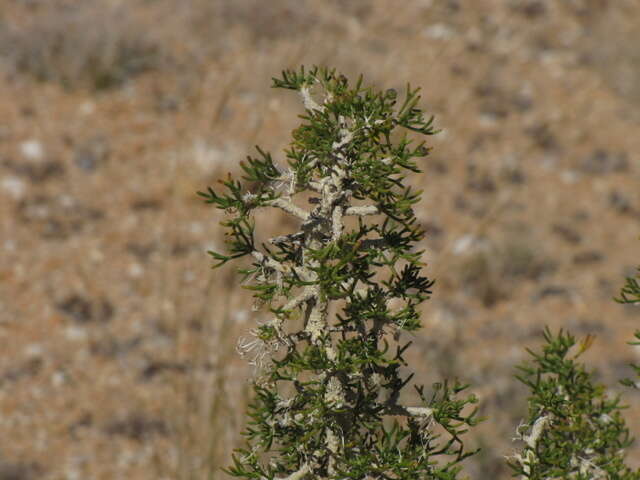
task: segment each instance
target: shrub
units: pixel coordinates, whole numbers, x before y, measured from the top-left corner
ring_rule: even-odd
[[[252,330],[253,340],[242,342],[238,348],[250,356],[258,371],[253,381],[254,399],[249,408],[246,446],[237,450],[228,474],[245,479],[458,479],[462,461],[477,452],[463,444],[463,434],[478,422],[473,395],[463,395],[468,386],[447,380],[427,388],[415,385],[417,404],[408,406],[406,388],[413,375],[404,373],[404,354],[411,342],[402,343],[400,333],[420,329],[418,306],[430,296],[433,281],[422,275],[421,252],[414,249],[425,233],[418,227],[413,208],[421,195],[404,184],[407,172],[420,172],[416,160],[429,154],[425,143],[409,136],[431,136],[436,130],[418,106],[419,92],[408,87],[401,102],[393,89],[382,92],[365,86],[361,77],[354,86],[333,70],[315,67],[310,70],[286,71],[272,82],[274,87],[298,91],[306,108],[286,155],[288,167],[282,167],[258,147],[258,156],[241,163],[244,183],[230,177],[221,182],[227,191],[220,193],[211,188],[198,194],[228,215],[222,224],[226,229],[229,253],[209,252],[219,267],[236,258],[251,257],[251,267],[239,269],[255,297],[269,312],[271,319]],[[623,449],[631,443],[616,399],[607,398],[604,387],[594,385],[591,375],[575,359],[590,346],[591,336],[579,344],[568,334],[546,332],[543,353],[533,354],[533,362],[520,367],[520,380],[530,388],[529,418],[517,431],[525,446],[509,458],[516,475],[529,479],[574,478],[640,478],[624,465]],[[300,228],[260,243],[256,241],[254,216],[266,208],[280,209],[296,219]],[[302,197],[311,207],[300,207]]]
[[[135,24],[124,9],[90,3],[71,6],[52,6],[44,8],[22,25],[0,25],[0,54],[12,69],[20,73],[29,75],[39,81],[58,83],[68,88],[84,87],[99,90],[120,86],[129,79],[143,72],[160,67],[164,59],[157,44],[146,31]]]
[[[625,304],[640,305],[640,283],[637,281],[640,280],[640,266],[635,277],[627,277],[625,284],[621,290],[620,295],[616,300],[620,303]],[[634,381],[630,379],[625,379],[621,382],[626,386],[630,386],[636,389],[640,389],[640,383]],[[633,345],[640,345],[640,330],[635,332],[635,336],[638,341],[630,343]],[[640,376],[640,366],[636,365],[632,365],[633,368],[638,376]]]
[[[517,434],[524,443],[523,451],[511,457],[510,465],[516,473],[527,479],[567,478],[588,479],[633,479],[640,477],[624,465],[624,449],[632,443],[621,412],[622,407],[618,398],[608,398],[604,385],[594,385],[592,376],[577,359],[592,343],[594,337],[588,336],[579,345],[574,337],[561,331],[555,336],[547,329],[544,335],[546,342],[541,353],[530,352],[534,361],[520,366],[518,379],[530,389],[529,404],[529,417],[518,429]]]
[[[628,304],[640,304],[640,283],[637,281],[640,280],[640,267],[638,273],[635,277],[628,277],[625,284],[621,290],[620,297],[616,299],[619,303]]]

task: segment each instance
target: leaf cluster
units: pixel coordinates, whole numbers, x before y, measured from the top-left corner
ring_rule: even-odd
[[[468,386],[447,380],[427,388],[414,384],[419,402],[415,407],[401,404],[402,394],[413,378],[404,356],[411,343],[400,335],[421,328],[418,306],[430,297],[435,282],[422,274],[422,252],[415,247],[425,237],[413,209],[422,194],[406,185],[407,174],[421,172],[417,162],[430,152],[422,138],[436,133],[432,117],[426,117],[418,106],[420,90],[407,87],[402,101],[395,90],[380,91],[364,85],[362,76],[353,85],[334,69],[300,67],[273,79],[273,87],[299,92],[306,109],[285,153],[285,166],[257,146],[257,156],[240,163],[243,182],[229,176],[221,182],[222,194],[210,187],[199,195],[208,203],[223,211],[227,253],[211,252],[215,268],[247,255],[253,263],[238,270],[260,305],[267,305],[272,319],[251,331],[255,339],[241,347],[261,370],[254,381],[254,398],[249,408],[245,447],[238,449],[227,472],[235,477],[263,480],[355,479],[360,480],[459,479],[462,461],[478,451],[466,448],[462,436],[478,422],[475,396],[466,393]],[[611,397],[577,359],[591,346],[593,336],[579,343],[568,333],[545,330],[543,350],[519,367],[518,379],[530,389],[528,418],[517,430],[524,447],[509,462],[516,476],[526,479],[588,479],[639,480],[640,473],[627,468],[623,451],[633,442],[621,413],[624,408],[618,397]],[[298,229],[257,244],[254,218],[268,208],[293,216]],[[640,277],[627,279],[618,302],[640,303]],[[302,192],[308,205],[301,205]]]
[[[623,409],[619,398],[608,395],[604,386],[594,383],[592,376],[577,359],[591,344],[593,337],[588,337],[579,345],[573,336],[562,331],[555,335],[546,328],[544,335],[546,343],[541,353],[529,351],[534,359],[518,367],[520,374],[516,377],[530,389],[529,404],[529,416],[527,422],[520,426],[518,433],[525,443],[524,454],[512,458],[509,464],[517,474],[529,479],[568,478],[584,480],[597,478],[610,479],[638,479],[640,474],[631,470],[624,464],[624,449],[633,443],[621,413]]]
[[[473,404],[478,400],[472,395],[463,396],[467,386],[445,383],[434,385],[430,392],[416,385],[420,404],[412,409],[400,405],[401,393],[414,376],[402,373],[407,364],[403,356],[410,343],[398,344],[399,332],[420,329],[418,305],[430,297],[434,281],[422,275],[422,253],[414,247],[424,236],[413,209],[422,194],[406,185],[406,173],[421,172],[416,160],[430,153],[424,142],[412,137],[435,134],[432,117],[427,118],[419,107],[419,90],[408,86],[402,102],[394,90],[380,91],[364,86],[362,76],[352,87],[344,76],[329,69],[315,67],[309,70],[284,71],[272,86],[300,92],[306,110],[285,154],[287,167],[276,164],[271,155],[258,148],[259,156],[242,164],[244,183],[230,177],[220,183],[226,190],[199,192],[205,201],[224,211],[228,253],[210,252],[218,267],[233,259],[251,255],[253,264],[240,270],[257,300],[267,305],[274,319],[254,330],[256,358],[269,358],[254,386],[255,398],[249,409],[250,422],[246,430],[247,448],[238,450],[228,473],[243,478],[457,479],[461,461],[476,452],[465,448],[461,436],[478,421]],[[299,229],[256,245],[254,215],[266,208],[277,208],[297,218]],[[343,302],[331,319],[326,312],[331,302]],[[304,191],[311,208],[304,208],[295,198]],[[353,217],[352,228],[342,220]]]

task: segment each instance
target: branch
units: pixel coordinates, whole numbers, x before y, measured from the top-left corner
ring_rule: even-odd
[[[322,111],[324,108],[317,104],[311,96],[308,86],[305,85],[300,88],[300,93],[303,99],[304,106],[309,110],[314,111]]]
[[[362,241],[361,246],[362,249],[375,248],[388,247],[386,238],[375,238],[373,239],[366,239]],[[388,250],[388,248],[386,248],[382,250]]]
[[[292,268],[286,266],[280,262],[268,256],[257,250],[252,250],[251,254],[259,263],[275,270],[281,273],[290,273]]]
[[[299,207],[289,200],[282,198],[279,198],[265,202],[265,205],[270,206],[277,207],[281,209],[290,214],[294,215],[302,220],[306,220],[309,216],[309,212]]]
[[[341,236],[343,228],[342,219],[343,214],[341,205],[334,208],[332,215],[332,241],[337,242]]]
[[[390,405],[383,405],[384,410],[387,414],[396,415],[408,416],[415,417],[423,417],[427,418],[432,417],[434,412],[433,409],[426,407],[406,407],[401,405],[394,404]]]
[[[354,136],[353,132],[343,127],[340,132],[342,134],[342,138],[338,141],[333,142],[332,147],[333,150],[338,150],[352,141]],[[344,118],[341,117],[342,123],[344,123]]]
[[[401,407],[401,409],[406,410],[407,414],[416,417],[432,417],[434,412],[433,409],[426,407]]]
[[[279,236],[269,239],[269,242],[275,245],[286,243],[288,242],[296,244],[301,244],[304,239],[304,232],[296,232],[296,233]]]
[[[312,190],[318,193],[322,193],[323,185],[321,182],[315,181],[314,182],[313,180],[308,182],[308,187]]]
[[[531,466],[536,460],[536,448],[538,441],[544,430],[551,422],[551,415],[543,415],[536,420],[531,428],[531,431],[529,435],[519,433],[519,438],[526,443],[527,447],[525,447],[524,457],[518,453],[506,458],[514,460],[520,464],[525,475],[523,478],[529,478],[529,474],[531,473]]]
[[[346,209],[344,213],[346,215],[357,215],[362,216],[371,215],[375,215],[380,213],[378,207],[374,205],[366,205],[362,206],[353,206]]]
[[[286,311],[291,311],[298,306],[308,300],[316,296],[317,294],[314,288],[306,287],[303,293],[288,302],[283,308]]]
[[[551,420],[549,415],[545,415],[536,419],[529,435],[523,435],[523,439],[530,449],[535,450],[539,438],[543,432],[544,428],[549,424]]]
[[[250,253],[259,263],[280,273],[288,275],[292,274],[294,271],[301,279],[308,280],[310,277],[310,272],[306,267],[286,265],[265,254],[257,250],[255,250]]]
[[[275,480],[302,480],[303,477],[309,473],[310,473],[310,467],[306,464],[304,464],[299,470],[286,477],[278,478]],[[265,477],[261,477],[261,480],[269,480]]]

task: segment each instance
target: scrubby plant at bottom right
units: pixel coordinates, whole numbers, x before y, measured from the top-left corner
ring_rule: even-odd
[[[631,470],[625,463],[625,450],[633,441],[620,411],[624,408],[618,397],[609,397],[604,386],[595,384],[593,376],[577,358],[592,345],[593,337],[589,336],[579,343],[573,336],[562,331],[555,335],[547,328],[544,334],[546,343],[540,354],[529,350],[532,360],[518,367],[520,374],[516,377],[530,389],[528,420],[517,428],[518,439],[524,444],[520,451],[509,458],[511,468],[524,479],[556,479],[565,478],[582,480],[609,479],[640,479],[640,473]]]

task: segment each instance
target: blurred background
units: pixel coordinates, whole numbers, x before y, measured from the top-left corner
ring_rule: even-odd
[[[412,182],[426,191],[417,213],[428,234],[425,240],[427,273],[437,280],[433,298],[423,308],[424,329],[417,334],[409,360],[422,384],[453,376],[470,383],[488,420],[469,435],[469,444],[483,446],[483,453],[466,464],[471,478],[510,478],[503,457],[514,450],[514,429],[527,414],[525,390],[513,380],[514,366],[528,358],[525,349],[539,347],[543,326],[568,329],[579,337],[597,334],[596,344],[582,358],[597,370],[597,379],[619,394],[618,379],[633,374],[627,364],[640,360],[638,348],[627,345],[639,323],[638,310],[612,301],[637,262],[640,227],[640,3],[636,0],[268,0],[94,0],[90,1],[0,0],[0,480],[63,479],[224,479],[232,448],[240,445],[251,368],[235,351],[236,343],[265,313],[252,311],[250,293],[240,288],[233,266],[212,272],[206,249],[225,250],[219,215],[194,194],[231,172],[259,144],[280,160],[303,107],[292,92],[270,89],[271,77],[302,64],[332,65],[354,80],[360,72],[379,89],[423,86],[422,105],[443,131],[430,139],[434,150]],[[625,390],[629,425],[640,435],[640,394]],[[274,216],[268,233],[286,233],[293,227],[284,216]],[[630,453],[630,464],[640,466],[638,449]]]

